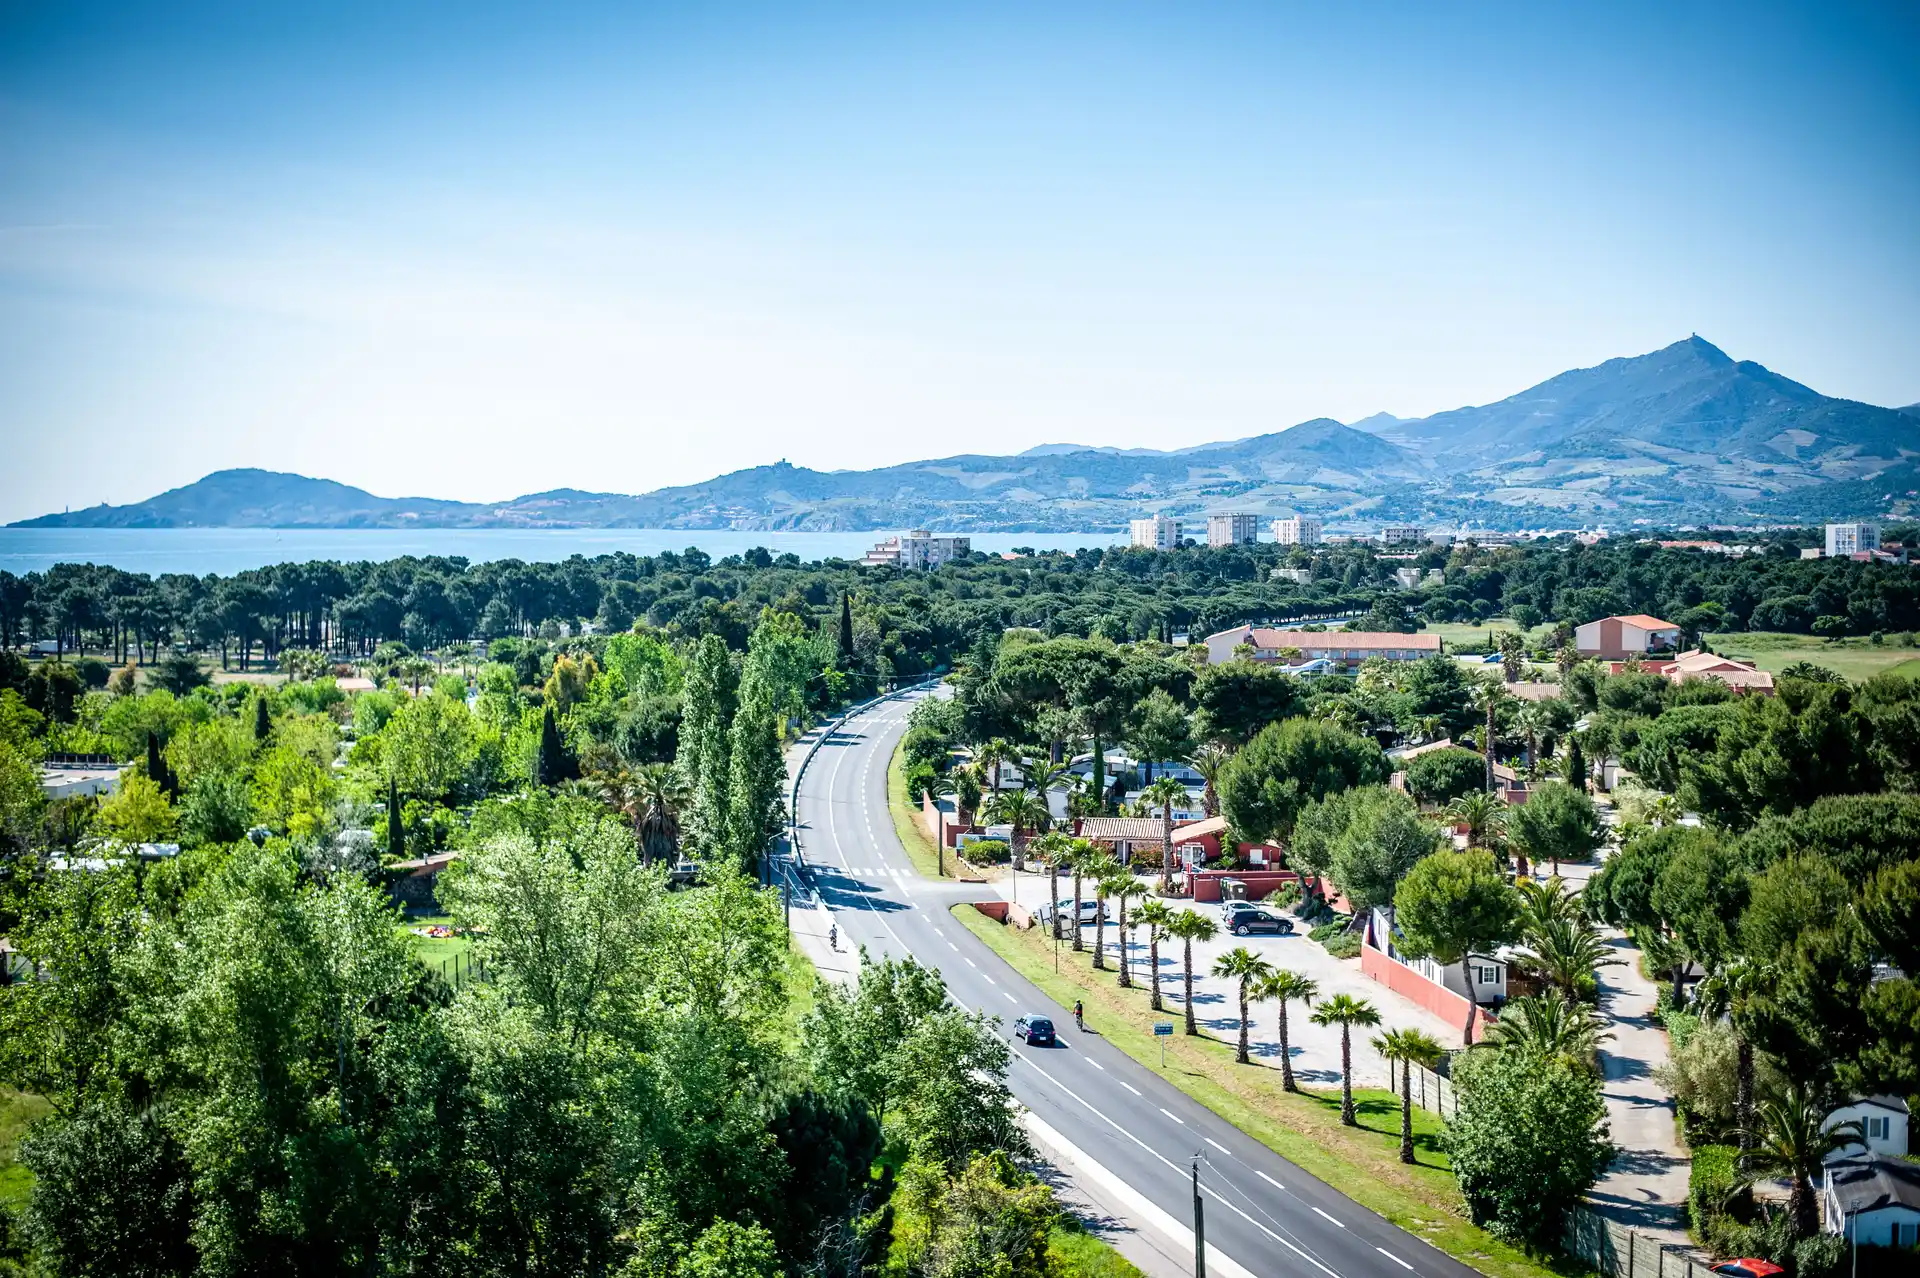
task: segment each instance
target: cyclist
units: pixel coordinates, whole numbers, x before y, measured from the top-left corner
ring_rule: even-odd
[[[830,925],[829,938],[830,949],[837,952],[837,924]]]
[[[1076,1000],[1073,1009],[1073,1013],[1077,1028],[1084,1031],[1083,1009],[1083,1005],[1080,1000]]]

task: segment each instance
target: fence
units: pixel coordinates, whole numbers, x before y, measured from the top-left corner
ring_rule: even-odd
[[[485,961],[478,962],[470,952],[456,954],[433,965],[445,981],[456,990],[473,981],[488,982],[490,978]]]
[[[1457,1114],[1458,1103],[1455,1088],[1449,1079],[1416,1064],[1411,1066],[1408,1092],[1413,1104],[1443,1118],[1449,1118]],[[1392,1063],[1390,1082],[1390,1090],[1398,1096],[1400,1089],[1400,1065]]]
[[[1721,1278],[1706,1266],[1695,1262],[1680,1248],[1610,1220],[1585,1207],[1572,1207],[1567,1213],[1563,1231],[1563,1248],[1571,1255],[1583,1260],[1606,1278]]]

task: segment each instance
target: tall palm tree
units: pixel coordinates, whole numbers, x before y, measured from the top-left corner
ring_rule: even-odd
[[[1277,969],[1261,981],[1254,991],[1254,997],[1261,1001],[1275,1001],[1278,1005],[1277,1029],[1280,1048],[1282,1082],[1283,1090],[1290,1092],[1299,1091],[1291,1065],[1287,1004],[1292,1001],[1299,1001],[1310,1007],[1319,993],[1317,982],[1301,973],[1285,969]]]
[[[681,816],[690,798],[682,776],[676,768],[666,763],[647,763],[632,772],[631,797],[636,807],[636,831],[645,861],[650,865],[655,859],[671,861],[677,853],[681,834]]]
[[[1612,1037],[1603,1018],[1589,1008],[1551,992],[1543,995],[1518,997],[1509,1000],[1486,1036],[1487,1043],[1500,1049],[1524,1052],[1565,1063],[1569,1068],[1597,1073],[1596,1055],[1599,1042]]]
[[[1238,947],[1217,958],[1211,973],[1217,977],[1226,977],[1237,981],[1239,1004],[1239,1030],[1236,1059],[1241,1064],[1249,1064],[1249,1013],[1248,1009],[1250,986],[1271,976],[1274,970],[1266,960],[1245,947]]]
[[[1351,1033],[1353,1026],[1371,1028],[1380,1025],[1380,1012],[1369,1002],[1341,992],[1324,1001],[1309,1017],[1313,1022],[1322,1026],[1338,1025],[1341,1031],[1342,1051],[1342,1124],[1349,1126],[1358,1126],[1352,1096]]]
[[[1146,926],[1148,933],[1150,976],[1150,1007],[1156,1011],[1164,1011],[1160,983],[1158,952],[1159,940],[1174,917],[1172,909],[1161,899],[1146,899],[1133,914],[1134,924]]]
[[[1485,789],[1490,792],[1495,790],[1494,762],[1495,742],[1497,735],[1497,713],[1505,705],[1513,700],[1513,696],[1499,680],[1480,680],[1472,691],[1472,704],[1484,712],[1484,722],[1482,744],[1485,767]]]
[[[1075,952],[1082,952],[1085,947],[1081,934],[1082,892],[1083,880],[1094,876],[1095,868],[1104,857],[1104,853],[1087,840],[1076,839],[1064,857],[1072,872],[1073,882],[1072,947]]]
[[[978,769],[981,779],[985,781],[993,798],[1001,793],[1000,778],[1000,765],[1014,758],[1013,747],[1002,738],[993,738],[977,746],[973,753],[974,766]]]
[[[1161,809],[1163,826],[1163,854],[1161,882],[1163,892],[1170,888],[1173,874],[1172,813],[1174,803],[1186,801],[1187,793],[1185,786],[1172,777],[1163,776],[1140,795],[1143,800]]]
[[[1208,742],[1198,748],[1188,762],[1204,783],[1204,809],[1209,817],[1218,815],[1219,805],[1217,782],[1226,764],[1232,756],[1231,749],[1219,742]]]
[[[1050,832],[1035,840],[1031,850],[1045,858],[1049,877],[1049,893],[1047,906],[1051,919],[1052,934],[1057,939],[1061,932],[1061,921],[1059,907],[1059,871],[1062,860],[1071,849],[1073,841],[1064,833]]]
[[[1412,1135],[1410,1083],[1412,1065],[1417,1064],[1430,1069],[1445,1055],[1441,1045],[1429,1035],[1417,1029],[1394,1029],[1375,1037],[1371,1044],[1388,1062],[1397,1062],[1401,1068],[1401,1135],[1400,1160],[1406,1164],[1414,1164],[1415,1158]]]
[[[999,791],[986,805],[986,812],[990,821],[1007,823],[1012,826],[1012,861],[1016,871],[1024,868],[1027,830],[1045,831],[1051,822],[1051,814],[1043,797],[1029,789]]]
[[[1183,910],[1176,913],[1167,930],[1170,935],[1181,940],[1183,944],[1183,966],[1185,1001],[1185,1034],[1196,1037],[1198,1031],[1193,1010],[1193,976],[1192,945],[1195,940],[1209,940],[1217,934],[1218,928],[1211,918],[1191,910]]]
[[[1820,1098],[1796,1084],[1792,1084],[1760,1101],[1753,1136],[1749,1146],[1749,1176],[1786,1175],[1793,1182],[1788,1205],[1791,1227],[1796,1238],[1812,1234],[1818,1228],[1812,1184],[1828,1154],[1847,1145],[1866,1142],[1862,1125],[1855,1120],[1825,1126],[1829,1108]]]
[[[1736,1047],[1736,1084],[1735,1117],[1738,1146],[1738,1170],[1745,1172],[1752,1140],[1755,1072],[1754,1047],[1745,1027],[1756,1002],[1774,983],[1776,974],[1770,965],[1743,958],[1737,958],[1719,968],[1703,981],[1696,991],[1696,1004],[1707,1015],[1726,1018],[1733,1031]]]
[[[1526,966],[1540,973],[1561,996],[1571,1003],[1588,1001],[1594,994],[1594,975],[1599,967],[1623,965],[1611,947],[1584,917],[1549,915],[1543,918],[1527,918],[1523,923],[1520,957]]]
[[[1487,850],[1499,857],[1505,852],[1508,805],[1489,790],[1479,790],[1457,797],[1446,807],[1445,816],[1456,824],[1465,825],[1469,846]]]
[[[1128,952],[1129,928],[1127,905],[1129,898],[1144,895],[1144,890],[1131,871],[1122,867],[1106,880],[1106,891],[1109,898],[1117,901],[1118,916],[1117,920],[1119,956],[1120,960],[1118,984],[1121,988],[1131,988],[1132,984]]]
[[[1110,889],[1122,872],[1118,862],[1099,849],[1087,868],[1087,873],[1096,894],[1095,939],[1093,966],[1098,970],[1105,970],[1104,939],[1106,915],[1106,903]]]

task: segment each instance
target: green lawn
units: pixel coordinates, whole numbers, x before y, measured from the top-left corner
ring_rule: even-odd
[[[1151,1012],[1145,987],[1121,991],[1110,974],[1092,972],[1090,954],[1062,950],[1060,974],[1053,972],[1053,951],[1038,931],[1004,927],[965,905],[952,909],[957,922],[977,935],[1029,980],[1063,1004],[1084,1000],[1092,1026],[1113,1044],[1248,1135],[1383,1216],[1472,1267],[1496,1278],[1540,1278],[1591,1272],[1578,1261],[1531,1257],[1467,1222],[1454,1180],[1436,1143],[1442,1125],[1436,1116],[1414,1109],[1417,1165],[1398,1162],[1399,1102],[1390,1092],[1363,1089],[1355,1093],[1360,1127],[1350,1129],[1340,1124],[1338,1092],[1284,1093],[1276,1068],[1235,1064],[1233,1046],[1204,1036],[1155,1040],[1151,1022],[1174,1018]],[[1166,1043],[1166,1067],[1160,1065],[1161,1043]]]
[[[1462,647],[1486,648],[1490,630],[1496,641],[1501,633],[1519,632],[1520,628],[1517,623],[1507,618],[1494,618],[1482,623],[1434,623],[1425,627],[1420,633],[1440,636],[1449,654]],[[1542,635],[1549,627],[1536,628],[1535,635]]]
[[[1865,638],[1848,638],[1830,642],[1809,636],[1771,632],[1714,633],[1706,637],[1714,652],[1750,662],[1776,675],[1791,663],[1804,660],[1829,668],[1851,680],[1864,680],[1886,671],[1909,677],[1920,677],[1920,651],[1886,642],[1876,647]]]
[[[428,967],[440,972],[451,982],[460,966],[472,952],[473,944],[469,938],[458,935],[442,938],[427,937],[416,934],[411,929],[439,925],[452,925],[454,920],[448,915],[425,915],[408,918],[405,924],[406,937],[416,958]]]
[[[17,1161],[20,1143],[29,1128],[49,1112],[50,1104],[41,1096],[9,1088],[0,1088],[0,1203],[16,1211],[24,1205],[33,1183],[32,1173]]]

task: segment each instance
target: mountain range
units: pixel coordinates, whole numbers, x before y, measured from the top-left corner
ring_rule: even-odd
[[[252,469],[225,470],[134,505],[100,506],[23,521],[14,527],[548,528],[609,527],[847,530],[934,527],[956,531],[1109,530],[1148,512],[1193,516],[1212,510],[1318,514],[1333,525],[1390,521],[1469,522],[1493,528],[1584,525],[1770,522],[1910,514],[1920,505],[1920,404],[1895,410],[1826,396],[1750,361],[1737,361],[1697,336],[1648,354],[1570,371],[1495,403],[1406,420],[1382,413],[1348,425],[1322,417],[1264,435],[1166,450],[1044,443],[1014,456],[960,455],[864,471],[822,472],[781,463],[735,471],[701,483],[631,495],[559,489],[486,504],[419,498],[384,498],[332,481]]]

